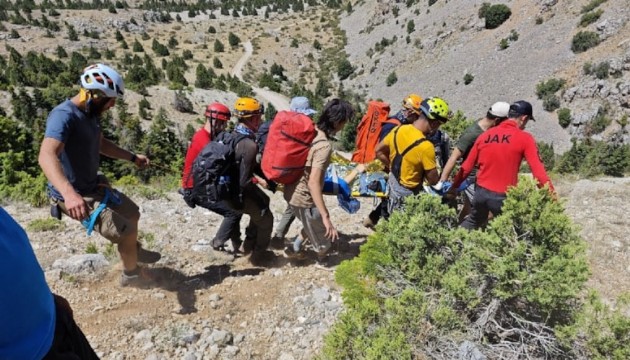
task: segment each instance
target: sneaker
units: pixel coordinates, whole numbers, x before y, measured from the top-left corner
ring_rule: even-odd
[[[123,272],[121,275],[120,282],[120,287],[133,287],[143,289],[154,287],[158,284],[156,281],[146,268],[140,268],[139,274],[135,275],[127,275]]]
[[[156,262],[160,260],[162,255],[158,252],[151,251],[143,248],[141,244],[138,241],[137,246],[137,261],[146,264],[151,264]]]
[[[283,257],[290,259],[298,260],[302,260],[306,258],[306,252],[305,252],[301,250],[297,252],[295,251],[294,250],[293,246],[289,246],[284,249],[283,253]]]
[[[299,253],[302,252],[302,248],[303,240],[300,236],[296,236],[296,237],[293,242],[293,250],[295,253]]]

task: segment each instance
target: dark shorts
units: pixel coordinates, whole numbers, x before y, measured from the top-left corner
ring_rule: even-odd
[[[65,306],[60,303],[57,297],[55,298],[56,316],[56,321],[55,332],[52,345],[49,351],[43,359],[46,360],[86,360],[99,359],[86,338],[74,320],[71,314]]]

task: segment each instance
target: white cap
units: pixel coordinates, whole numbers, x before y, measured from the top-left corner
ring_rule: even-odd
[[[506,102],[497,102],[492,105],[488,111],[488,115],[489,114],[495,117],[506,118],[508,117],[509,110],[510,108],[510,104]]]

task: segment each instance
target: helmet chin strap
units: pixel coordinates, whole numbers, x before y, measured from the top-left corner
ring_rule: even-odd
[[[92,102],[93,104],[93,95],[91,91],[87,89],[81,88],[80,91],[79,103],[83,106],[84,110],[86,113],[90,113]]]

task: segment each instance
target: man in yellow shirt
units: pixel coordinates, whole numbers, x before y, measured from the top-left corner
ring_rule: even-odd
[[[401,209],[405,197],[417,194],[422,190],[424,180],[430,185],[436,184],[440,178],[436,168],[435,149],[432,143],[426,139],[425,134],[429,134],[435,131],[449,119],[449,109],[447,104],[442,98],[434,97],[424,100],[421,104],[421,113],[417,120],[410,124],[400,126],[391,131],[376,148],[376,155],[390,170],[388,183],[389,191],[388,209],[390,213],[394,210]]]

